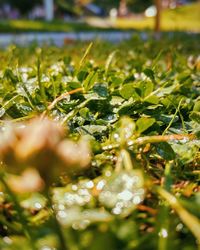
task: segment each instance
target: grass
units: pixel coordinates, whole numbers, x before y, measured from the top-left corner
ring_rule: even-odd
[[[62,47],[46,46],[39,48],[34,45],[23,47],[10,46],[0,51],[1,65],[0,78],[0,250],[20,249],[25,250],[40,250],[44,249],[69,250],[133,250],[166,250],[171,249],[196,250],[200,245],[199,180],[200,168],[200,157],[199,153],[200,143],[200,97],[199,78],[200,74],[199,47],[199,35],[185,35],[179,33],[167,38],[164,33],[161,40],[157,40],[151,37],[145,42],[136,35],[130,40],[117,45],[99,41],[91,43],[80,42]]]
[[[104,30],[126,30],[135,29],[140,30],[149,29],[153,29],[154,25],[154,18],[142,18],[138,19],[134,18],[129,18],[117,19],[114,23],[108,19],[94,18],[87,17],[83,23],[79,23],[73,22],[71,23],[60,21],[47,22],[43,21],[19,20],[8,20],[0,21],[0,32],[12,32],[16,33],[21,32],[32,32],[30,31],[41,32],[45,31],[48,32],[54,32],[52,31],[63,32],[77,31]],[[199,15],[200,11],[200,3],[195,3],[186,6],[180,7],[174,10],[164,10],[162,17],[162,29],[165,31],[187,31],[200,32],[200,19]]]
[[[10,32],[16,33],[21,32],[33,32],[31,31],[38,32],[51,32],[55,31],[60,32],[67,32],[85,30],[93,30],[96,28],[91,27],[85,23],[69,23],[61,21],[55,21],[49,22],[41,21],[21,20],[3,20],[5,21],[0,21],[0,31],[5,33]]]

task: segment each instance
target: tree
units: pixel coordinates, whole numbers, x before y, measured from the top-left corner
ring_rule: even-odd
[[[160,32],[161,26],[161,11],[162,7],[161,0],[155,0],[155,4],[157,11],[157,13],[155,17],[155,32],[158,34]]]
[[[127,3],[127,1],[125,0],[120,0],[118,12],[119,16],[126,16],[128,12]]]

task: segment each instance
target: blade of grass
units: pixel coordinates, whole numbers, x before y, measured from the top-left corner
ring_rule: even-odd
[[[91,42],[87,48],[84,54],[79,63],[78,71],[79,69],[80,71],[80,69],[82,66],[85,60],[91,49],[93,45],[93,42]]]
[[[157,55],[155,59],[153,61],[152,66],[153,71],[154,70],[156,65],[158,62],[164,51],[164,49],[160,50],[160,51]]]
[[[108,57],[105,64],[105,74],[107,77],[108,71],[114,59],[117,52],[117,50],[115,51],[113,51]]]
[[[196,217],[187,211],[179,202],[176,197],[164,189],[160,187],[158,187],[157,190],[158,194],[168,202],[170,206],[174,209],[179,216],[180,218],[183,222],[190,230],[198,241],[198,246],[200,243],[200,222],[197,217]]]
[[[38,52],[37,55],[38,53],[37,64],[37,78],[40,91],[40,93],[43,103],[44,104],[46,109],[47,109],[47,101],[46,97],[45,90],[44,86],[41,81],[41,50],[36,51]]]
[[[183,99],[181,99],[175,112],[171,120],[166,128],[162,134],[163,135],[165,135],[168,130],[171,126],[177,114],[178,113]]]

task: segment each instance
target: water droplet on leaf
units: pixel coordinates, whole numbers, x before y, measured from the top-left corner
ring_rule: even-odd
[[[124,171],[119,174],[114,174],[110,177],[107,180],[107,182],[99,196],[99,199],[101,203],[112,210],[112,213],[117,214],[121,214],[126,213],[129,209],[133,209],[135,206],[143,201],[145,192],[144,189],[143,184],[144,182],[143,177],[141,171],[137,170],[133,170],[130,172]]]

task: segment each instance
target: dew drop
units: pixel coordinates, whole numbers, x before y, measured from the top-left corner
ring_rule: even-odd
[[[96,186],[97,191],[98,190],[102,190],[102,189],[104,186],[106,182],[104,181],[106,180],[101,180],[101,182],[100,180]]]
[[[40,210],[43,206],[38,202],[37,201],[34,205],[34,207],[38,210]]]
[[[162,228],[159,233],[159,236],[163,238],[167,238],[168,237],[168,233],[166,229],[164,228]]]
[[[183,225],[184,224],[180,223],[176,226],[176,231],[178,232],[182,231],[183,227]]]
[[[94,185],[93,181],[90,181],[86,183],[86,188],[89,188],[90,189],[94,187]]]

